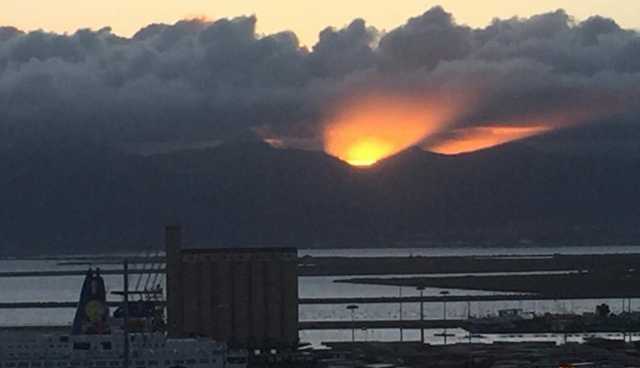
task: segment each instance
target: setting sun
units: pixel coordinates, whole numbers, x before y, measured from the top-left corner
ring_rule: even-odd
[[[325,151],[355,166],[370,166],[382,159],[418,143],[427,136],[441,128],[443,124],[445,113],[443,108],[435,108],[433,103],[426,99],[420,99],[392,96],[368,96],[346,104],[339,109],[337,114],[327,123],[324,134],[324,141]]]
[[[373,164],[383,157],[389,154],[389,152],[393,150],[393,146],[388,143],[373,137],[365,137],[360,140],[351,145],[352,146],[348,149],[344,159],[350,164],[356,166],[369,166]]]

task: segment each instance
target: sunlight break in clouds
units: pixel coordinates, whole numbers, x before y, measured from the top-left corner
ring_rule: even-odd
[[[326,126],[324,133],[325,151],[355,166],[369,166],[382,159],[418,143],[427,136],[441,129],[447,119],[448,113],[444,107],[427,100],[416,97],[385,95],[380,94],[362,97],[349,102],[340,107],[336,115],[330,119]]]
[[[454,137],[442,140],[432,145],[428,145],[424,148],[430,151],[443,154],[451,155],[476,151],[482,149],[488,148],[513,141],[545,133],[553,129],[553,127],[542,125],[518,126],[487,125],[474,127],[457,129],[453,131]]]

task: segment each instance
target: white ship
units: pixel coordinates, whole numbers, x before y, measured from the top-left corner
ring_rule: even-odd
[[[70,335],[59,335],[16,333],[0,333],[0,368],[194,368],[246,368],[248,359],[247,351],[229,349],[226,344],[202,337],[186,338],[167,338],[164,333],[157,328],[157,308],[148,308],[149,304],[137,302],[128,303],[129,329],[124,329],[124,319],[118,316],[119,310],[111,318],[106,302],[104,282],[98,271],[89,270],[83,285],[72,329]],[[128,333],[132,326],[135,332]]]

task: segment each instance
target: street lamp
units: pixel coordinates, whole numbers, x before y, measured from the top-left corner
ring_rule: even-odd
[[[471,301],[469,300],[467,300],[467,322],[470,322],[471,318]],[[471,344],[472,340],[472,334],[471,329],[469,329],[468,334],[468,343]]]
[[[399,289],[399,301],[400,299],[399,306],[399,320],[402,321],[403,319],[403,312],[402,293],[402,286],[400,286]],[[400,342],[403,342],[403,332],[402,323],[400,326]]]
[[[422,285],[421,285],[417,287],[417,289],[420,293],[420,336],[421,342],[423,345],[425,341],[424,334],[424,323],[423,325],[424,318],[423,297],[423,293],[425,289],[426,288]]]
[[[356,305],[348,305],[346,308],[351,311],[352,333],[352,344],[355,343],[355,322],[354,324],[355,316],[355,309],[356,311],[359,307]]]
[[[446,309],[447,305],[447,301],[446,296],[449,295],[449,291],[444,290],[439,293],[443,296],[443,320],[445,324],[443,334],[444,341],[444,345],[448,344],[447,343],[447,330],[446,326],[447,314]]]

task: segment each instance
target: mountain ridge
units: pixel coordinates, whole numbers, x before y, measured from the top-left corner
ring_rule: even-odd
[[[534,242],[544,244],[592,244],[640,241],[640,234],[635,225],[640,216],[634,200],[640,193],[634,184],[640,177],[640,159],[614,161],[592,157],[563,156],[516,143],[477,152],[451,156],[430,153],[414,147],[382,160],[368,168],[356,168],[323,152],[274,148],[265,143],[242,141],[210,148],[179,151],[148,156],[131,155],[100,148],[51,149],[29,154],[18,151],[3,156],[0,169],[8,175],[0,182],[1,212],[0,254],[85,252],[142,249],[161,244],[161,227],[170,222],[184,225],[188,244],[201,246],[286,245],[305,247],[390,246],[401,244],[513,244]]]

